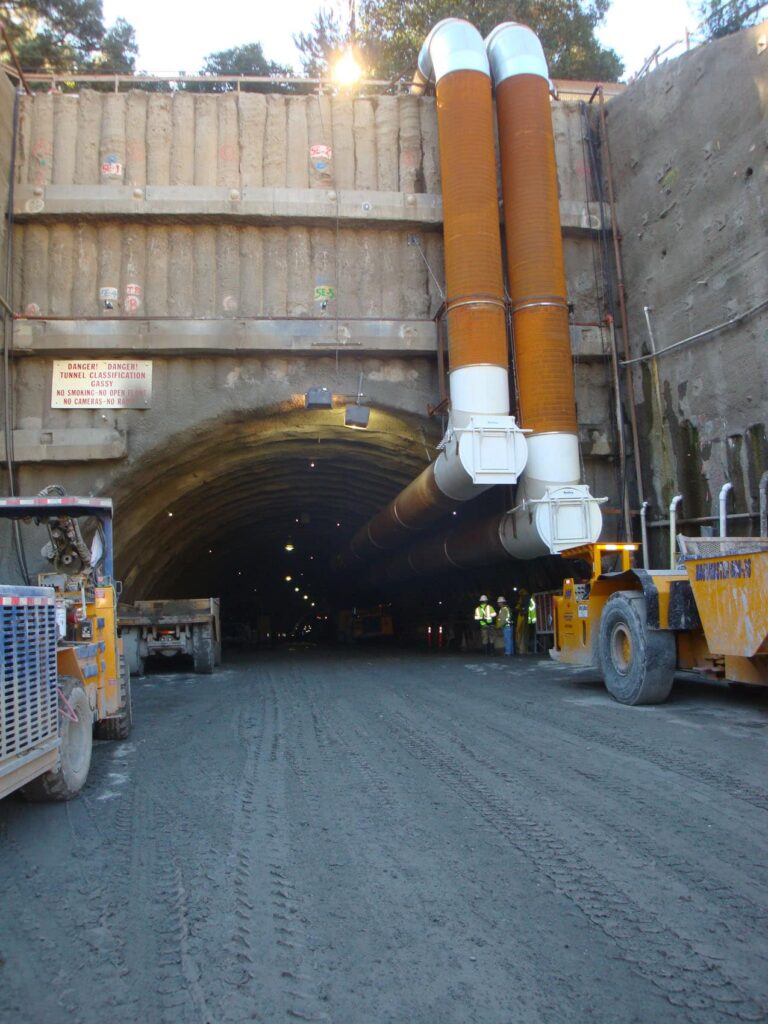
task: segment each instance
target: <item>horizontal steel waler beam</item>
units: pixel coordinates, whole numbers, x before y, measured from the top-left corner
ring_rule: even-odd
[[[50,429],[14,429],[13,434],[13,459],[15,463],[65,462],[77,462],[121,459],[127,457],[127,431],[110,428],[57,427]],[[0,430],[0,464],[6,464],[5,432]]]
[[[87,219],[153,219],[170,222],[181,220],[281,223],[362,225],[401,226],[437,229],[442,226],[442,200],[438,194],[347,190],[288,188],[238,188],[198,186],[43,185],[16,185],[14,201],[14,218],[21,223]],[[600,204],[569,200],[560,200],[561,226],[564,234],[589,234],[609,225],[609,211]]]
[[[124,429],[102,428],[60,427],[49,429],[14,429],[13,434],[14,460],[16,464],[65,462],[70,463],[124,459],[128,454],[128,431]],[[604,447],[596,447],[594,443],[595,426],[580,425],[579,431],[583,457],[588,461],[610,459],[614,454]],[[5,433],[0,430],[0,466],[6,463]],[[607,431],[601,429],[600,438],[607,443]],[[664,525],[660,523],[649,523],[650,527]],[[65,416],[69,413],[64,410],[61,414]]]
[[[191,354],[267,353],[307,355],[339,350],[401,358],[433,356],[437,353],[437,327],[433,320],[398,320],[314,318],[257,319],[237,318],[206,319],[182,318],[121,318],[16,319],[13,328],[13,356],[18,357],[61,353],[70,357],[77,352],[179,355]]]

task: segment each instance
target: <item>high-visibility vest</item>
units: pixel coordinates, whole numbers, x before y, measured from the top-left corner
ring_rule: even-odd
[[[476,621],[479,621],[481,625],[491,625],[496,616],[496,612],[492,605],[488,604],[476,606],[474,616]]]
[[[528,624],[536,624],[537,619],[535,599],[531,598],[528,609]]]

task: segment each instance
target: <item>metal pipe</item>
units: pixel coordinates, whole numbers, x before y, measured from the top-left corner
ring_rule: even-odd
[[[649,568],[648,540],[647,525],[647,513],[649,506],[649,502],[645,499],[642,503],[640,511],[641,539],[643,554],[643,564],[644,568]]]
[[[618,446],[619,450],[620,478],[622,489],[622,505],[624,516],[624,536],[628,542],[632,540],[632,525],[628,489],[626,485],[626,456],[623,411],[622,412],[620,382],[618,364],[618,355],[613,317],[609,314],[608,319],[610,340],[612,377],[613,385]]]
[[[678,526],[687,525],[700,525],[715,522],[719,522],[719,516],[712,516],[677,518],[676,522]],[[747,512],[743,513],[732,513],[729,517],[729,521],[740,520],[756,520],[760,518],[758,512]],[[665,528],[670,525],[668,518],[651,521],[648,525],[649,529]]]
[[[727,537],[727,498],[728,494],[733,488],[732,482],[725,482],[721,488],[719,494],[719,511],[720,537]]]
[[[11,358],[14,340],[13,315],[8,310],[13,304],[14,222],[14,192],[16,176],[16,161],[20,128],[20,111],[21,91],[16,88],[14,99],[12,136],[9,157],[7,204],[7,225],[5,263],[4,303],[2,319],[2,347],[5,451],[9,494],[16,495],[16,480],[13,437],[15,413],[15,381],[13,362]],[[22,579],[29,585],[30,577],[19,523],[14,520],[12,527],[13,544]]]
[[[622,366],[628,366],[655,359],[669,352],[697,341],[702,340],[731,327],[739,325],[752,316],[768,307],[768,299],[764,299],[757,304],[736,314],[725,321],[714,326],[701,331],[658,349],[654,349],[652,353],[636,357],[632,359],[622,361]]]
[[[619,307],[625,354],[630,354],[630,337],[623,269],[613,181],[613,171],[610,147],[607,132],[604,91],[601,84],[598,88],[599,100],[600,135],[605,148],[606,160],[606,179],[611,219],[611,231],[617,279]],[[625,366],[627,401],[629,410],[633,447],[633,452],[638,493],[638,498],[641,504],[644,499],[644,490],[639,441],[639,436],[634,396],[632,371]]]
[[[683,501],[683,496],[679,494],[673,497],[670,503],[669,508],[670,542],[670,560],[669,565],[670,569],[675,570],[677,563],[676,538],[676,512],[678,505]]]
[[[502,540],[510,556],[527,559],[596,541],[603,525],[599,505],[582,483],[570,332],[547,65],[539,39],[529,28],[509,21],[496,27],[485,40],[495,86],[503,198],[509,295],[512,312],[519,413],[522,425],[529,430],[527,469],[516,494],[517,504],[502,525]]]
[[[759,521],[760,537],[768,536],[768,471],[765,471],[761,476],[759,483]]]
[[[33,95],[18,58],[7,31],[4,23],[0,21],[0,33],[13,62],[16,74],[24,90],[28,96]]]
[[[659,423],[663,425],[663,408],[661,396],[660,384],[656,359],[656,344],[650,314],[653,310],[653,307],[644,305],[643,310],[646,323],[649,341],[651,349],[651,371],[659,418]]]

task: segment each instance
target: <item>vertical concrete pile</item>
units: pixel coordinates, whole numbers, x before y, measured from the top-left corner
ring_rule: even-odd
[[[436,535],[397,554],[383,571],[390,580],[450,566],[470,566],[505,557],[528,559],[594,541],[601,535],[602,519],[598,502],[581,482],[573,372],[547,67],[540,42],[530,29],[510,22],[497,27],[486,40],[489,65],[481,59],[472,25],[450,18],[433,28],[420,54],[416,89],[433,80],[436,86],[443,192],[451,405],[451,419],[441,458],[353,538],[352,551],[359,558],[369,558],[379,549],[398,547],[411,529],[423,527],[458,502],[480,493],[492,482],[514,483],[523,471],[511,512]],[[509,410],[501,255],[493,242],[498,229],[495,153],[491,126],[490,89],[486,68],[490,68],[496,89],[508,271],[520,419],[529,436],[525,445],[515,423],[507,447],[521,450],[520,460],[502,477],[484,483],[463,460],[452,460],[465,468],[460,489],[440,464],[447,452],[476,445],[473,426],[487,416]],[[421,507],[418,520],[406,518],[414,487],[424,476],[434,482],[431,508]],[[402,527],[383,530],[391,521]]]

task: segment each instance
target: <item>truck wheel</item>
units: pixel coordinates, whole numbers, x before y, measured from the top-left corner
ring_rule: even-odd
[[[212,674],[214,667],[214,642],[210,631],[204,630],[203,626],[193,626],[193,652],[194,672],[201,674]]]
[[[94,737],[99,740],[114,741],[127,739],[132,729],[132,710],[130,674],[125,659],[121,657],[121,695],[122,699],[120,709],[115,716],[96,722],[93,729]]]
[[[27,784],[21,791],[29,801],[63,801],[71,799],[79,793],[86,781],[90,767],[92,750],[92,713],[87,695],[79,680],[69,677],[59,677],[58,684],[68,704],[68,709],[59,696],[60,755],[58,767]],[[69,716],[70,708],[75,714],[77,721],[73,721]]]
[[[598,644],[599,662],[606,688],[618,702],[628,705],[638,705],[660,703],[666,700],[672,687],[676,665],[676,644],[674,634],[669,631],[648,629],[645,595],[631,591],[614,593],[606,604],[601,618]]]

